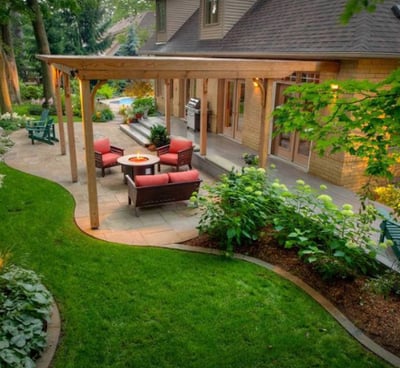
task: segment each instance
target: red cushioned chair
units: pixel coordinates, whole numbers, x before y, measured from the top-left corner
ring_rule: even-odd
[[[103,138],[98,140],[94,141],[95,161],[95,166],[102,169],[102,176],[105,177],[105,169],[108,168],[119,165],[117,161],[118,158],[124,155],[124,149],[114,146],[110,144],[109,138]]]
[[[188,165],[191,170],[192,168],[191,163],[193,151],[193,145],[192,141],[184,139],[175,138],[171,138],[170,144],[157,148],[157,154],[161,160],[158,165],[158,169],[160,172],[160,165],[162,164],[176,167],[176,169],[178,172],[180,166]]]

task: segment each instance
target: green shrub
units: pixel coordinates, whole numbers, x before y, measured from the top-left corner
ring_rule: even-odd
[[[106,83],[107,84],[104,84],[97,90],[96,97],[99,98],[111,99],[114,95],[116,91],[116,89],[112,86],[110,84]]]
[[[226,250],[227,254],[232,254],[234,246],[240,246],[259,239],[262,234],[262,230],[266,223],[270,210],[270,204],[269,197],[265,195],[266,173],[264,169],[257,169],[252,167],[242,169],[242,172],[234,172],[233,170],[228,174],[222,176],[220,181],[211,186],[207,185],[202,186],[207,192],[204,196],[199,195],[191,200],[197,202],[202,212],[198,228],[201,233],[206,233],[217,240],[222,248]]]
[[[169,144],[170,140],[166,127],[160,124],[155,124],[157,125],[153,125],[150,129],[150,139],[149,137],[150,142],[156,146],[156,147],[160,147]]]
[[[40,85],[36,85],[20,83],[20,87],[21,99],[25,101],[28,100],[35,100],[39,99],[43,97],[43,87]]]
[[[154,97],[146,97],[136,98],[132,104],[133,109],[134,113],[138,112],[139,111],[142,113],[146,113],[147,110],[147,114],[152,115],[157,112],[156,107],[155,101]]]
[[[378,263],[375,259],[378,245],[370,239],[374,229],[372,225],[378,215],[376,209],[370,204],[358,213],[354,213],[351,205],[345,204],[340,208],[333,203],[331,197],[320,192],[327,188],[321,185],[321,191],[314,190],[302,180],[298,180],[296,186],[291,190],[277,181],[271,184],[270,198],[274,198],[273,204],[276,206],[272,220],[278,241],[287,248],[298,247],[299,255],[307,261],[313,264],[315,268],[325,279],[344,278],[351,278],[361,274],[373,274],[379,270]]]
[[[51,310],[52,298],[48,290],[41,284],[38,276],[32,271],[27,270],[14,266],[10,266],[7,270],[0,275],[0,310],[2,317],[0,321],[0,366],[13,368],[26,367],[35,367],[34,362],[40,355],[46,345],[46,333],[45,329],[46,323],[49,319]]]
[[[112,120],[114,117],[114,115],[110,108],[107,107],[95,112],[96,113],[92,116],[92,120],[95,122],[106,122]]]
[[[392,207],[396,215],[400,217],[400,189],[399,187],[392,184],[388,184],[387,186],[383,186],[375,188],[374,191],[375,195],[377,196],[376,200],[390,207]]]
[[[21,116],[16,113],[6,113],[2,115],[0,115],[0,127],[1,127],[6,131],[14,131],[25,127],[28,120],[29,119],[25,116]]]
[[[375,278],[369,280],[366,285],[367,290],[369,290],[375,293],[380,294],[386,297],[390,295],[400,296],[400,274],[394,271],[390,270],[386,270],[383,274]]]

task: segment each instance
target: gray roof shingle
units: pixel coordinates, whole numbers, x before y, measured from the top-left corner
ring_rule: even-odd
[[[400,57],[400,19],[396,18],[391,9],[393,3],[387,1],[377,6],[377,11],[370,13],[364,11],[354,16],[347,25],[341,25],[339,18],[347,0],[259,0],[234,26],[221,40],[199,40],[199,10],[197,10],[166,44],[157,45],[151,40],[142,48],[141,53],[148,53],[170,55],[261,57],[316,57],[320,58],[367,57]]]

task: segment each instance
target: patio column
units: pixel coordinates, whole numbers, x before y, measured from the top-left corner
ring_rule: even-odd
[[[61,93],[60,89],[61,85],[61,73],[53,66],[52,65],[53,80],[55,84],[55,93],[57,117],[59,130],[60,145],[61,155],[65,155],[66,153],[66,148],[63,117],[62,104]]]
[[[74,183],[78,181],[77,161],[76,148],[74,128],[73,116],[71,94],[70,79],[68,74],[63,74],[64,91],[65,99],[65,104],[67,120],[67,124],[68,142],[70,161],[71,175],[72,182]]]
[[[89,203],[90,224],[92,229],[97,229],[99,226],[99,217],[98,202],[96,178],[95,157],[93,139],[93,130],[90,85],[90,80],[80,80],[81,103],[83,123],[83,128],[85,147],[86,168],[87,174],[87,180]]]
[[[171,80],[169,79],[165,79],[165,118],[166,128],[169,135],[171,132]]]
[[[208,98],[208,79],[203,79],[202,90],[202,94],[200,112],[200,155],[205,156],[207,152],[207,120]]]
[[[261,101],[261,125],[260,130],[259,153],[259,167],[265,168],[267,163],[268,148],[269,134],[269,125],[267,121],[267,116],[269,116],[266,111],[269,106],[267,101],[272,94],[272,82],[269,78],[268,80],[262,79],[257,79],[261,94],[260,93]]]

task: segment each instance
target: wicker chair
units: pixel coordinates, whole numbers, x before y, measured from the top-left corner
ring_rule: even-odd
[[[157,154],[161,160],[158,165],[158,169],[160,172],[160,165],[165,165],[174,166],[178,172],[179,168],[186,165],[191,169],[192,169],[191,163],[193,151],[193,145],[192,141],[188,140],[175,138],[171,138],[170,144],[157,148]]]
[[[94,141],[95,161],[95,166],[102,169],[102,176],[105,177],[105,169],[108,168],[119,165],[117,159],[124,155],[124,149],[114,146],[110,144],[109,138],[104,138]]]

